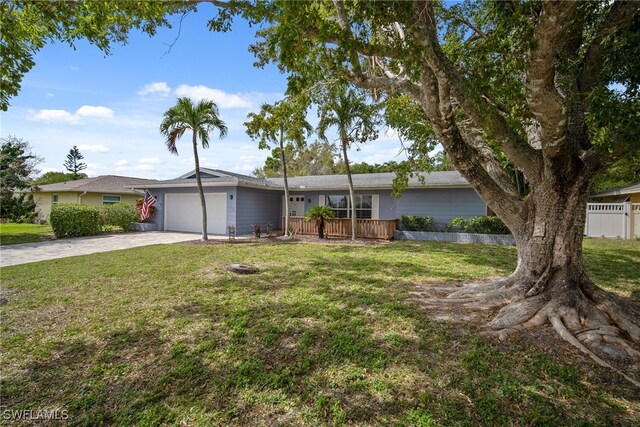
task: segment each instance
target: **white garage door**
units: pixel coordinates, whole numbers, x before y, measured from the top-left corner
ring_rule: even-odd
[[[165,199],[165,210],[164,217],[166,231],[202,232],[201,209],[199,194],[166,194]],[[226,234],[226,215],[227,193],[212,193],[210,194],[205,194],[207,213],[207,228],[208,233],[217,234]]]

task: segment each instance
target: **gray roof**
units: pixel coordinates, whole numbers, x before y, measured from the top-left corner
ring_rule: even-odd
[[[148,184],[158,182],[153,180],[131,177],[110,175],[106,175],[96,177],[62,182],[58,183],[48,184],[38,186],[40,192],[88,192],[126,194],[139,194],[131,188],[135,186],[141,188]]]
[[[408,188],[457,187],[471,187],[468,182],[458,171],[439,171],[441,172],[422,173],[416,174],[412,177],[409,177]],[[312,176],[292,177],[288,179],[290,189],[303,189],[307,190],[342,189],[348,188],[348,182],[347,175],[324,175],[320,176]],[[395,173],[389,173],[355,174],[352,177],[355,188],[391,188]],[[270,178],[268,180],[279,186],[284,186],[283,178]],[[425,179],[423,183],[419,177]]]
[[[279,187],[266,180],[246,175],[225,171],[205,168],[201,168],[200,171],[203,176],[201,179],[203,186],[239,186],[278,189]],[[196,186],[195,174],[195,170],[192,171],[177,178],[168,180],[157,181],[152,184],[145,187],[146,188],[181,187]],[[135,186],[134,188],[143,188]]]
[[[201,172],[206,176],[202,178],[203,186],[238,186],[273,189],[282,189],[284,185],[284,178],[271,178],[263,179],[221,170],[202,168]],[[435,172],[415,174],[409,178],[409,188],[458,187],[470,187],[469,182],[456,171]],[[311,176],[289,177],[288,181],[290,189],[319,190],[343,190],[348,188],[347,175],[317,175]],[[355,189],[390,189],[396,173],[375,173],[373,174],[356,174],[352,175]],[[181,187],[188,187],[197,185],[193,176],[196,172],[192,171],[175,179],[158,181],[145,187],[148,188]],[[424,177],[424,183],[420,180],[419,176]]]
[[[627,195],[636,193],[640,193],[640,182],[636,183],[628,186],[620,187],[607,190],[596,193],[589,197],[601,197],[608,196],[623,195]]]

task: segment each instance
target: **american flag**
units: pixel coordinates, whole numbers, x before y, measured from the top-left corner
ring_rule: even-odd
[[[151,208],[155,203],[156,202],[156,198],[147,191],[149,190],[145,190],[145,194],[144,199],[142,205],[140,216],[140,220],[143,221],[147,220],[150,216]]]

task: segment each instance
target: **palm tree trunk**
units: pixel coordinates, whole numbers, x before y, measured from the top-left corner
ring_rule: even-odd
[[[284,187],[285,197],[285,204],[284,237],[290,237],[289,228],[289,192],[286,159],[283,140],[284,138],[284,132],[281,125],[280,131],[279,142],[281,153],[281,160],[283,168]]]
[[[357,222],[356,213],[355,199],[354,188],[351,173],[347,152],[348,143],[345,138],[341,138],[344,163],[348,180],[349,188],[351,211],[351,215],[352,219],[351,224],[352,234],[351,239],[354,240],[356,239],[356,226]]]
[[[202,233],[201,240],[205,241],[208,240],[207,227],[207,217],[206,204],[205,197],[201,180],[200,172],[199,159],[197,149],[197,134],[195,130],[193,132],[193,150],[194,154],[195,168],[196,180],[199,192],[201,204],[202,212]]]

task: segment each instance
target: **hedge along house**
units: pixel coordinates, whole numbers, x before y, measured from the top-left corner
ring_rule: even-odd
[[[142,192],[130,188],[135,185],[144,185],[157,182],[153,180],[132,177],[109,175],[62,182],[38,186],[33,194],[36,205],[36,212],[40,221],[48,221],[52,206],[59,204],[82,204],[96,207],[120,202],[135,205],[137,199],[143,197]]]
[[[487,214],[487,206],[469,184],[458,172],[433,172],[423,174],[424,183],[417,177],[410,177],[407,190],[397,199],[392,196],[392,183],[395,173],[361,174],[353,175],[356,198],[357,218],[361,221],[391,221],[395,230],[396,221],[404,215],[432,216],[436,225],[448,224],[453,217],[470,217]],[[235,227],[238,234],[250,234],[253,230],[252,225],[257,224],[264,228],[268,224],[281,229],[284,210],[283,178],[261,179],[225,171],[202,168],[201,175],[207,206],[208,232],[214,234],[226,234],[229,226]],[[197,232],[201,231],[201,216],[200,203],[194,170],[173,180],[160,181],[144,186],[134,186],[138,190],[148,189],[156,198],[156,213],[150,221],[158,225],[158,230]],[[339,218],[349,219],[351,214],[346,175],[289,177],[290,198],[289,205],[289,214],[294,220],[292,224],[301,224],[307,210],[313,205],[329,205]]]

